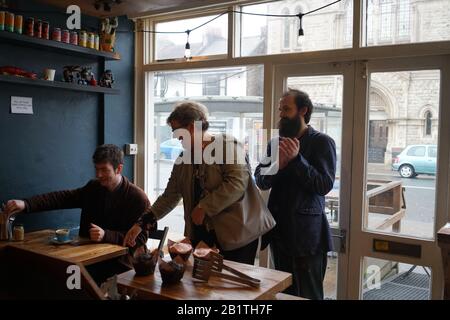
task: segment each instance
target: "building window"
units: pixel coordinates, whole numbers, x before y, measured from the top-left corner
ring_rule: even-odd
[[[432,115],[430,111],[427,111],[425,114],[425,135],[427,136],[431,136],[432,122]]]
[[[367,43],[368,42],[372,43],[373,41],[373,0],[368,0],[367,5],[367,17],[366,28],[367,36],[366,34],[367,39]]]
[[[401,38],[409,37],[410,33],[410,0],[399,0],[398,22],[398,36]]]
[[[353,20],[353,0],[349,0],[346,4],[345,10],[344,27],[344,44],[348,45],[352,43]]]
[[[393,8],[392,0],[380,0],[380,39],[383,40],[388,40],[391,38],[392,32],[392,17],[393,13],[392,6]]]
[[[283,18],[283,49],[289,49],[290,47],[290,33],[291,23],[291,19]],[[289,14],[289,10],[286,8],[285,7],[282,11],[282,15],[287,15]]]
[[[221,84],[226,83],[226,80],[222,80],[219,75],[203,75],[203,95],[206,96],[219,96],[223,94],[227,95],[226,94],[225,90],[225,86]]]

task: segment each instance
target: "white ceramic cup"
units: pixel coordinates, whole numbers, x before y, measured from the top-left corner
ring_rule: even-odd
[[[55,70],[53,69],[45,69],[44,72],[44,79],[50,81],[54,81],[55,74]]]

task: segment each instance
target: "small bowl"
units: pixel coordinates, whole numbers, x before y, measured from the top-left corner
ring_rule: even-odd
[[[184,262],[188,261],[189,258],[193,251],[193,249],[191,243],[189,239],[185,238],[185,239],[179,242],[175,242],[169,239],[168,242],[168,251],[173,261],[178,255]],[[185,253],[180,253],[180,251],[184,252]]]
[[[137,257],[132,259],[133,266],[136,273],[136,276],[145,276],[149,275],[154,274],[155,268],[157,263],[157,259],[154,258],[151,254],[147,253],[140,255]]]
[[[184,263],[181,260],[180,262],[178,257],[176,257],[175,260],[168,262],[161,260],[159,264],[159,269],[163,283],[172,284],[179,282],[183,277],[186,268]]]

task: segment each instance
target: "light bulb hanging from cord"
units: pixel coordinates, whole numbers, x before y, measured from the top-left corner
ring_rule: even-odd
[[[299,29],[298,36],[304,36],[304,31],[302,27],[302,20],[303,14],[301,13],[298,14],[299,22]]]
[[[187,37],[187,41],[185,47],[185,53],[184,57],[186,60],[190,60],[192,59],[190,43],[189,42],[189,38],[190,30],[188,30],[186,31]]]

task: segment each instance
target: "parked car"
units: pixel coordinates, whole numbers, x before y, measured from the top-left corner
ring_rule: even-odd
[[[400,176],[407,178],[412,178],[420,174],[426,174],[435,175],[436,173],[437,145],[410,145],[405,148],[400,154],[393,159],[392,169],[399,172]]]
[[[183,148],[180,140],[173,138],[175,139],[170,139],[165,141],[160,144],[160,153],[159,158],[162,159],[166,159],[175,160],[180,154],[183,150]]]

